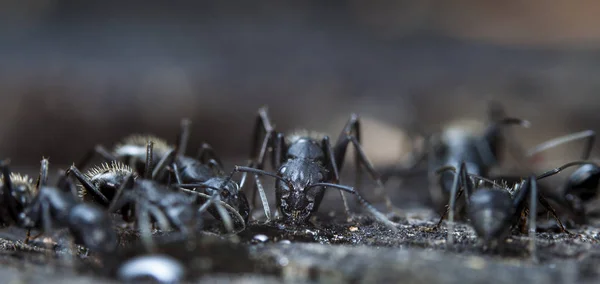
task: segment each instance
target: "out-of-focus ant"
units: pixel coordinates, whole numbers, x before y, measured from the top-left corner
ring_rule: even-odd
[[[67,228],[73,237],[75,243],[86,247],[93,251],[104,253],[114,252],[118,244],[116,233],[113,228],[109,214],[94,204],[80,202],[73,193],[72,185],[63,173],[57,187],[47,185],[49,165],[48,159],[42,159],[39,178],[36,185],[31,178],[10,172],[8,159],[0,162],[0,169],[2,173],[2,193],[1,204],[9,214],[1,216],[4,220],[26,229],[39,229],[45,233],[50,233],[53,228]],[[29,241],[29,230],[27,238]]]
[[[452,187],[454,178],[450,172],[444,172],[439,175],[435,172],[440,168],[447,166],[458,167],[463,163],[469,172],[478,175],[487,176],[492,168],[497,165],[502,158],[501,151],[506,143],[511,150],[515,148],[513,140],[505,138],[505,127],[511,125],[529,126],[529,122],[521,119],[507,117],[502,107],[496,103],[491,103],[488,109],[489,123],[485,124],[474,120],[463,120],[455,121],[445,126],[441,132],[429,135],[426,141],[427,147],[421,152],[415,154],[416,158],[413,164],[406,168],[399,169],[397,168],[385,171],[384,180],[388,180],[392,176],[404,177],[420,173],[427,173],[429,178],[429,191],[436,207],[441,207],[445,202]],[[418,168],[422,161],[427,161],[427,167],[423,170]]]
[[[80,169],[86,168],[92,159],[97,155],[102,158],[104,162],[119,161],[133,169],[136,173],[141,174],[145,173],[146,156],[146,146],[148,141],[153,142],[154,147],[153,149],[152,164],[156,165],[170,152],[176,147],[169,145],[167,141],[154,135],[138,134],[133,134],[126,137],[115,145],[111,151],[102,145],[97,145],[92,149],[87,152],[84,156],[75,166]],[[185,145],[178,145],[181,147],[185,148]]]
[[[144,242],[147,246],[152,247],[151,223],[155,222],[161,230],[167,231],[172,228],[177,229],[184,236],[189,234],[190,226],[195,231],[200,225],[201,218],[198,216],[211,204],[220,208],[219,212],[224,220],[230,220],[224,224],[233,224],[225,208],[229,208],[243,226],[244,221],[237,211],[214,197],[208,196],[208,200],[201,207],[198,201],[198,194],[190,194],[179,191],[177,187],[168,187],[151,179],[152,165],[152,141],[147,141],[147,152],[144,177],[140,177],[130,168],[114,160],[110,165],[94,168],[86,174],[81,173],[74,165],[66,172],[75,176],[81,184],[80,193],[84,197],[90,195],[90,199],[107,208],[109,212],[120,211],[124,220],[135,220]],[[228,231],[233,231],[232,227],[227,227]],[[221,188],[212,188],[218,192]]]
[[[523,221],[529,224],[530,249],[535,250],[536,215],[538,199],[547,208],[542,196],[538,195],[537,181],[556,174],[569,167],[588,164],[597,165],[587,161],[579,161],[566,164],[537,176],[533,175],[523,179],[511,187],[503,187],[499,182],[469,173],[465,163],[461,163],[460,169],[456,173],[454,167],[447,167],[440,169],[439,173],[450,170],[455,172],[449,203],[448,234],[448,244],[453,243],[453,229],[456,199],[463,195],[465,200],[467,217],[477,234],[486,245],[495,245],[506,238],[512,229],[519,226],[525,228]],[[491,186],[484,185],[480,182],[474,182],[474,180],[489,182]],[[529,195],[530,205],[526,206],[527,195]],[[529,221],[523,218],[528,215]],[[479,185],[476,189],[474,184]]]

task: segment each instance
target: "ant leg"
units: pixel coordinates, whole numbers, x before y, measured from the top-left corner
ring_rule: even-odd
[[[214,201],[213,204],[217,211],[228,233],[232,233],[234,232],[234,228],[232,219],[227,210],[223,207],[219,201],[220,201],[220,197],[219,197],[215,199],[215,203]],[[220,193],[214,193],[217,195]]]
[[[177,142],[175,147],[176,156],[178,157],[185,154],[188,142],[189,141],[190,131],[191,120],[187,119],[182,119],[180,123],[180,131],[177,137]]]
[[[94,195],[98,201],[100,203],[105,206],[109,206],[110,202],[106,196],[83,174],[81,173],[77,167],[73,166],[72,166],[66,171],[66,175],[68,175],[73,174],[75,177],[87,191]]]
[[[142,210],[140,205],[135,207],[137,222],[136,220],[137,226],[140,232],[140,237],[143,244],[145,248],[149,251],[154,251],[154,243],[152,234],[151,223],[151,219],[147,210]]]
[[[461,180],[463,185],[465,185],[469,182],[462,179],[466,176],[466,167],[464,162],[461,164],[459,172],[454,174],[455,176],[450,196],[449,207],[448,223],[447,230],[447,241],[448,245],[452,245],[454,241],[453,238],[454,226],[455,204],[456,206],[457,192],[460,186]],[[468,198],[469,192],[468,187],[463,187],[463,191],[465,192],[465,198],[468,204]]]
[[[334,153],[335,161],[339,171],[341,171],[343,167],[349,141],[349,137],[353,136],[360,142],[360,126],[357,114],[352,114],[339,136],[335,146],[334,147]],[[359,186],[362,180],[362,169],[360,166],[360,162],[359,153],[355,153],[355,164],[356,168],[355,179],[355,187]]]
[[[49,162],[47,158],[43,158],[41,161],[40,171],[38,179],[38,183],[36,186],[39,188],[47,185],[48,177],[49,166]]]
[[[322,140],[321,144],[323,148],[323,152],[326,154],[327,164],[331,173],[333,176],[333,183],[338,184],[340,180],[338,168],[335,159],[334,152],[331,145],[329,137],[325,136]],[[344,191],[339,191],[341,197],[343,202],[344,207],[348,220],[350,221],[352,220],[352,216],[346,197],[343,192]]]
[[[174,163],[174,161],[176,154],[176,150],[171,150],[159,160],[156,166],[152,171],[151,179],[153,180],[157,180],[157,178],[162,178],[164,173],[163,171],[167,165],[170,165]]]
[[[172,170],[176,180],[177,184],[182,184],[182,180],[180,176],[178,167],[176,163],[173,163],[172,166]]]
[[[541,152],[558,146],[563,144],[582,139],[585,139],[585,145],[581,160],[588,160],[595,141],[596,135],[595,131],[591,130],[587,130],[579,132],[573,133],[546,141],[532,148],[527,151],[527,156],[532,158]]]
[[[273,138],[274,128],[269,117],[267,107],[263,107],[259,109],[254,128],[253,133],[253,138],[250,159],[255,162],[258,169],[264,169],[264,161],[268,150],[272,143]],[[260,136],[262,131],[264,131],[265,135],[259,147]]]
[[[104,146],[100,145],[96,145],[93,149],[89,150],[84,156],[76,165],[77,168],[82,168],[86,167],[95,155],[99,155],[103,159],[106,161],[112,161],[117,160],[117,157],[116,157],[107,150]]]
[[[263,186],[259,176],[256,173],[254,176],[255,181],[255,185],[258,190],[262,203],[267,221],[268,223],[271,219],[271,212],[267,197]]]
[[[266,106],[259,109],[253,132],[253,138],[250,159],[248,166],[254,166],[259,169],[263,169],[266,156],[273,139],[274,128],[271,123]],[[259,180],[258,175],[254,175],[255,183],[252,190],[252,207],[256,208],[256,191],[258,190],[260,195],[264,210],[268,220],[270,220],[270,208],[268,208],[268,202],[265,195]],[[259,142],[262,131],[264,131],[265,135],[261,142]],[[267,204],[267,208],[263,205]]]
[[[352,143],[355,150],[356,165],[357,173],[361,171],[363,165],[371,177],[377,184],[376,190],[376,194],[384,198],[388,210],[393,211],[398,211],[394,206],[389,196],[385,192],[384,186],[379,174],[376,171],[366,155],[359,141],[359,136],[351,135],[351,132],[346,132],[346,137],[342,136],[338,141],[335,149],[336,159],[339,162],[343,162],[343,157],[348,143]],[[358,134],[358,118],[354,115],[349,122],[350,127],[355,127],[356,134]],[[358,174],[355,183],[358,187],[360,183],[360,178]],[[342,165],[338,163],[338,169],[341,170]],[[353,120],[356,123],[352,124]]]
[[[266,174],[263,170],[246,167],[235,166],[233,170],[227,178],[222,184],[224,185],[228,183],[236,172],[249,173],[253,173],[256,188],[259,192],[263,207],[268,223],[271,219],[271,211],[269,206],[267,197],[259,177],[258,171],[261,174]],[[254,170],[249,172],[248,169]],[[278,177],[275,174],[274,177]],[[252,193],[255,194],[256,191]]]
[[[444,219],[448,215],[450,210],[450,206],[448,205],[445,206],[445,211],[441,216],[438,222],[434,228],[437,229],[440,227]],[[463,189],[461,188],[460,188],[456,197],[457,200],[461,197],[463,193]]]
[[[61,172],[59,180],[59,184],[58,188],[61,189],[65,190],[67,192],[71,193],[72,196],[74,196],[79,199],[77,188],[72,180],[68,178],[67,177],[64,170],[61,170]]]
[[[52,230],[53,226],[52,225],[51,212],[50,205],[47,200],[44,199],[45,193],[41,192],[32,202],[30,206],[26,208],[22,215],[21,219],[27,219],[27,224],[22,224],[29,229],[38,224],[39,219],[41,218],[42,226],[42,231],[36,238],[43,234],[49,234]],[[27,236],[29,239],[29,234]]]
[[[26,236],[25,240],[23,242],[24,244],[28,244],[31,240],[34,240],[38,238],[44,234],[44,232],[40,232],[36,235],[35,236],[31,236],[31,229],[27,229]]]
[[[144,178],[147,179],[151,179],[152,177],[152,170],[153,164],[152,166],[153,152],[154,141],[149,141],[147,142],[146,153],[146,158],[144,170]]]
[[[128,174],[123,183],[118,189],[109,205],[107,206],[108,208],[107,212],[114,212],[123,207],[130,201],[129,194],[126,194],[125,189],[128,188],[132,188],[134,185],[134,179],[132,174]]]
[[[214,160],[221,170],[223,168],[223,164],[216,152],[209,143],[203,143],[198,151],[197,159],[204,163],[209,160]]]
[[[549,203],[546,197],[540,192],[537,193],[538,197],[538,200],[546,210],[550,212],[553,217],[556,221],[562,233],[571,234],[564,226],[562,222],[558,216],[555,210]]]
[[[537,208],[537,196],[538,192],[537,183],[535,176],[529,177],[531,186],[529,212],[529,235],[530,241],[529,248],[531,256],[535,261],[536,257],[536,232],[537,224],[536,226]]]
[[[537,181],[535,176],[531,176],[524,180],[521,184],[520,188],[515,197],[513,201],[513,207],[517,209],[515,214],[522,214],[525,209],[525,201],[528,194],[530,195],[530,202],[528,210],[529,212],[528,229],[529,239],[530,237],[529,249],[532,256],[535,260],[535,241],[537,209],[537,204],[538,198],[535,196],[538,194]]]
[[[163,231],[167,231],[171,230],[171,222],[172,218],[170,218],[163,213],[158,207],[154,206],[148,206],[146,210],[151,217],[151,219],[154,218],[154,219],[158,225],[158,228]]]
[[[275,139],[274,155],[272,155],[272,167],[275,169],[279,169],[284,161],[286,155],[285,155],[287,151],[287,147],[285,143],[285,135],[282,133],[277,133],[277,135]]]

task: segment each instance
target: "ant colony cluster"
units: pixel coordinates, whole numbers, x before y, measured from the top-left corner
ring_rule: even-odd
[[[183,119],[175,145],[155,136],[135,134],[125,138],[111,149],[98,144],[77,163],[60,173],[56,185],[48,185],[49,161],[42,158],[38,180],[11,171],[9,159],[1,161],[2,211],[0,217],[5,226],[14,226],[26,230],[25,244],[36,246],[31,230],[47,235],[54,230],[63,229],[69,232],[72,247],[78,246],[101,259],[108,259],[125,246],[124,231],[135,232],[133,238],[146,250],[152,252],[159,243],[201,237],[209,217],[216,225],[218,235],[237,236],[252,226],[277,223],[280,228],[310,227],[312,218],[321,206],[326,191],[338,191],[349,223],[358,224],[349,204],[349,197],[357,201],[370,219],[382,225],[379,232],[399,235],[403,228],[399,221],[405,217],[384,191],[384,182],[396,177],[401,178],[421,172],[427,174],[429,192],[436,210],[442,214],[439,222],[427,230],[441,232],[445,223],[447,246],[455,243],[455,222],[460,221],[473,229],[483,246],[496,246],[514,234],[529,234],[529,253],[535,256],[538,209],[552,214],[561,233],[570,234],[552,205],[559,206],[569,212],[568,225],[586,224],[586,204],[596,196],[600,175],[600,166],[589,160],[595,137],[594,131],[582,131],[547,141],[529,150],[524,150],[510,135],[510,126],[530,126],[526,120],[508,117],[499,105],[491,104],[487,123],[453,123],[425,137],[426,145],[412,165],[378,172],[361,147],[360,123],[358,116],[352,114],[335,142],[326,134],[303,130],[286,134],[275,130],[266,108],[259,109],[254,126],[250,156],[247,161],[228,172],[212,147],[204,142],[195,156],[187,156],[190,121]],[[122,279],[134,279],[140,276],[176,280],[186,274],[183,264],[161,254],[150,254],[121,263],[115,273]],[[533,161],[542,151],[576,140],[587,141],[581,159],[536,175]],[[573,166],[578,167],[561,188],[561,194],[548,196],[538,181]],[[374,193],[385,201],[387,213],[381,212],[361,195],[360,177],[364,169],[376,184]],[[525,167],[523,176],[504,176],[494,174],[492,170],[500,164],[505,148]],[[353,186],[342,185],[340,178],[349,145],[353,149],[357,180]],[[260,179],[273,178],[277,216],[273,216],[266,191]],[[247,186],[252,188],[250,203],[245,192]],[[168,273],[156,271],[155,266],[164,267]],[[90,163],[98,158],[104,160],[95,166]],[[265,216],[253,217],[252,213],[259,213]],[[257,206],[257,194],[261,205]]]

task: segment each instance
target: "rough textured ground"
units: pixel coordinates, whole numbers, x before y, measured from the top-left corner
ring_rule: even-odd
[[[527,250],[528,237],[515,235],[498,248],[485,248],[479,244],[475,235],[468,225],[459,224],[455,228],[455,244],[449,247],[446,241],[446,226],[434,231],[435,216],[424,210],[410,210],[407,219],[399,220],[398,233],[365,217],[357,215],[352,223],[324,217],[304,227],[295,227],[275,222],[267,223],[253,223],[244,231],[236,236],[221,236],[207,231],[195,241],[171,241],[157,246],[156,251],[173,256],[187,264],[189,281],[232,283],[306,282],[349,283],[392,281],[407,283],[591,283],[600,279],[600,249],[599,228],[585,227],[571,230],[573,235],[538,232],[536,260]],[[24,232],[9,228],[2,233],[4,238],[0,243],[0,279],[24,283],[65,283],[63,279],[68,277],[70,283],[110,283],[116,267],[124,260],[140,254],[141,249],[135,245],[135,233],[128,230],[122,230],[123,241],[129,247],[103,261],[95,255],[82,256],[83,250],[79,249],[79,256],[70,259],[67,244],[63,242],[48,250],[43,238],[30,245],[6,240],[17,237]],[[157,232],[158,239],[168,237]],[[59,232],[55,239],[64,239]]]

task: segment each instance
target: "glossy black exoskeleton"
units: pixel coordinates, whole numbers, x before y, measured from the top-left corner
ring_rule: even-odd
[[[590,162],[583,161],[569,163],[539,175],[527,177],[507,188],[501,185],[498,181],[490,180],[480,176],[469,174],[466,166],[463,162],[454,177],[449,204],[448,241],[452,243],[454,215],[456,201],[463,193],[466,206],[467,217],[479,237],[487,244],[496,244],[506,238],[512,229],[520,225],[524,225],[524,216],[528,215],[529,231],[533,238],[536,230],[536,213],[530,212],[537,212],[537,202],[541,203],[548,210],[552,210],[543,196],[538,194],[537,181],[558,173],[568,167],[585,164],[594,164]],[[473,182],[475,180],[483,180],[491,184],[491,186]],[[528,193],[530,203],[528,207],[525,203]],[[445,171],[454,167],[447,167],[439,170]],[[473,184],[481,184],[476,189]],[[529,214],[525,213],[527,208]]]
[[[594,164],[588,164],[583,166],[582,166],[572,173],[568,179],[562,190],[563,203],[574,213],[574,219],[578,224],[586,223],[587,220],[585,203],[599,196],[598,195],[598,188],[600,181],[600,167]]]
[[[249,205],[245,194],[240,190],[241,186],[226,175],[224,169],[223,164],[214,150],[209,144],[203,143],[199,150],[196,159],[185,155],[185,146],[188,142],[190,121],[185,119],[181,123],[181,130],[178,136],[178,143],[176,148],[168,154],[164,162],[161,162],[153,171],[153,179],[164,180],[171,180],[170,176],[164,179],[164,169],[167,168],[172,172],[178,186],[211,196],[223,202],[236,209],[247,223],[249,216]],[[209,211],[215,218],[222,219],[217,207],[210,207]],[[223,220],[225,223],[229,220]]]
[[[63,176],[59,185],[66,188],[47,186],[48,170],[49,163],[47,159],[43,159],[41,163],[40,175],[36,186],[31,179],[10,172],[8,161],[3,161],[0,166],[3,175],[2,184],[2,206],[10,213],[2,218],[9,217],[10,221],[20,227],[28,229],[39,229],[47,233],[54,228],[67,228],[73,237],[75,243],[85,246],[93,251],[108,253],[115,251],[118,244],[116,233],[113,228],[109,214],[96,205],[79,202],[71,190],[71,183]]]
[[[487,124],[474,120],[463,120],[455,121],[445,126],[441,132],[433,134],[427,139],[428,146],[426,150],[419,154],[416,163],[412,165],[412,170],[417,167],[420,161],[427,159],[427,171],[429,178],[429,188],[431,196],[436,207],[443,205],[449,194],[454,179],[452,173],[444,172],[440,175],[436,174],[437,169],[447,166],[457,167],[464,163],[469,173],[487,176],[492,168],[497,165],[502,158],[501,151],[507,142],[514,143],[509,139],[504,138],[504,126],[517,124],[528,127],[529,122],[519,119],[505,117],[504,112],[498,104],[491,104],[488,110],[489,120]],[[386,180],[389,175],[404,174],[403,169],[399,172],[392,172],[386,173]]]
[[[152,154],[152,142],[148,142],[147,148],[146,171],[144,178],[140,177],[130,168],[117,161],[112,162],[103,166],[94,168],[84,175],[74,165],[66,172],[75,176],[81,184],[79,189],[80,195],[85,198],[90,194],[90,199],[107,208],[109,212],[120,212],[124,220],[135,221],[145,243],[151,246],[151,225],[154,221],[161,230],[169,230],[174,227],[180,234],[187,235],[190,227],[197,229],[201,220],[198,214],[202,213],[208,205],[219,203],[211,197],[204,205],[200,206],[198,195],[181,192],[175,187],[169,187],[150,179],[152,168],[151,160]],[[224,208],[221,212],[229,217]]]
[[[152,159],[152,164],[155,165],[160,164],[158,163],[176,147],[171,145],[165,140],[153,135],[133,134],[126,137],[115,145],[110,151],[102,145],[97,145],[92,149],[88,151],[85,155],[75,166],[80,169],[84,169],[96,155],[102,158],[105,162],[118,161],[132,168],[136,173],[141,174],[145,173],[146,149],[146,145],[148,141],[153,142],[154,147]]]
[[[379,177],[368,160],[360,144],[360,134],[359,121],[357,115],[352,115],[339,137],[337,143],[332,147],[328,136],[304,131],[295,133],[287,137],[282,133],[276,133],[269,118],[266,108],[260,108],[256,122],[250,165],[257,168],[238,167],[233,171],[249,172],[254,174],[257,187],[260,193],[267,218],[271,217],[267,201],[258,177],[260,174],[275,177],[276,181],[275,187],[277,207],[282,214],[284,222],[299,224],[307,222],[312,214],[318,210],[326,189],[333,188],[354,194],[365,208],[375,215],[378,220],[393,227],[392,223],[362,198],[353,188],[339,185],[339,173],[344,163],[345,154],[348,144],[352,144],[356,149],[357,171],[364,165],[374,180],[379,181]],[[269,147],[273,149],[272,162],[273,167],[277,170],[276,175],[263,171]],[[344,195],[341,193],[347,212],[349,211]],[[261,132],[265,132],[265,137],[261,140]]]
[[[582,139],[587,139],[586,149],[591,149],[595,135],[594,131],[585,131],[571,134],[547,141],[531,149],[526,153],[522,150],[520,145],[515,141],[506,126],[515,124],[527,127],[530,122],[515,118],[507,118],[503,109],[499,104],[492,102],[488,109],[488,121],[487,125],[478,121],[470,120],[454,122],[444,127],[441,132],[431,135],[427,140],[428,145],[426,150],[416,154],[415,162],[407,168],[396,168],[385,171],[384,180],[392,176],[404,177],[423,172],[427,172],[429,176],[429,190],[435,206],[439,208],[445,204],[453,182],[453,174],[444,171],[441,175],[436,174],[437,170],[446,166],[459,167],[461,163],[465,163],[467,172],[489,178],[491,170],[500,164],[503,159],[502,154],[502,149],[507,147],[523,167],[528,171],[532,170],[529,166],[533,156],[544,150],[572,141]],[[427,159],[427,170],[418,169],[419,164]]]

